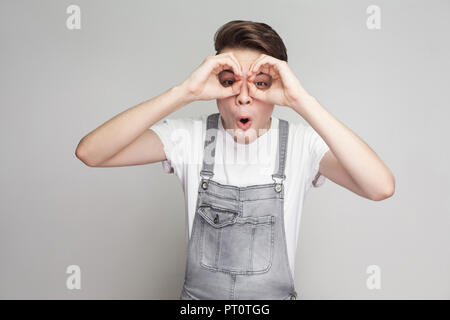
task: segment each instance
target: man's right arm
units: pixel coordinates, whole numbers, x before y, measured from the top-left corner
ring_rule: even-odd
[[[78,158],[89,166],[123,166],[158,162],[166,159],[162,142],[154,130],[148,129],[156,123],[183,106],[197,100],[203,100],[222,99],[239,93],[242,81],[242,69],[233,53],[227,52],[212,56],[206,57],[200,66],[191,73],[188,78],[179,85],[171,88],[160,95],[126,110],[104,123],[81,139],[75,153]],[[218,74],[222,71],[231,67],[237,80],[232,86],[223,86],[218,79]]]
[[[166,160],[166,156],[164,152],[164,147],[159,137],[154,131],[149,128],[159,121],[175,111],[195,100],[191,98],[188,91],[182,83],[169,89],[162,94],[128,109],[117,115],[86,135],[80,140],[75,153],[78,158],[87,165],[92,167],[115,166],[124,166],[151,163]]]

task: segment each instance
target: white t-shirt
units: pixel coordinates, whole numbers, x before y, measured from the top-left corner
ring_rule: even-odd
[[[320,160],[329,148],[323,139],[311,126],[300,123],[289,122],[288,146],[286,155],[285,172],[286,178],[283,183],[285,188],[284,209],[284,217],[289,265],[294,276],[295,256],[300,227],[304,196],[311,187],[319,187],[326,181],[325,177],[318,172]],[[194,220],[200,176],[202,166],[207,114],[196,117],[180,118],[176,119],[166,118],[155,124],[151,128],[160,138],[163,144],[167,160],[162,162],[165,172],[175,174],[181,182],[185,196],[185,209],[187,214],[188,228],[188,236],[190,237]],[[213,180],[220,183],[243,187],[256,184],[273,183],[271,175],[275,172],[278,149],[278,130],[279,118],[272,116],[271,127],[250,144],[236,143],[231,134],[224,129],[220,117],[217,135]]]

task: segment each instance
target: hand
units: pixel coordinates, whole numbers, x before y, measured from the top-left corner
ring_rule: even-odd
[[[236,57],[230,52],[227,53],[223,53],[213,56],[206,57],[202,63],[181,85],[181,86],[185,88],[191,100],[205,100],[220,99],[239,94],[242,81],[242,69]],[[221,83],[222,77],[218,76],[227,73],[234,74],[234,79],[235,81],[232,86],[226,86]]]
[[[292,107],[300,102],[302,95],[307,94],[297,77],[293,74],[286,61],[280,60],[266,54],[262,54],[252,64],[247,72],[248,80],[249,95],[255,98],[275,105]],[[267,83],[263,86],[258,84],[260,83]]]

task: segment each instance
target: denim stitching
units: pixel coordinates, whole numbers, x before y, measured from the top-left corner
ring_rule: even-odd
[[[201,231],[198,239],[199,255],[200,259],[203,261],[204,243],[204,227],[205,223],[204,220],[201,220],[201,224],[200,229]]]
[[[204,259],[204,252],[202,253],[200,261],[200,265],[205,268],[210,270],[217,271],[230,274],[240,274],[247,275],[260,274],[268,272],[272,266],[274,242],[275,240],[275,217],[271,215],[270,230],[269,260],[268,266],[264,269],[252,271],[248,270],[238,270],[230,267],[226,268],[222,268],[218,266],[217,261],[214,266],[209,265]],[[205,242],[204,237],[204,231],[202,234],[202,244],[206,243]],[[220,248],[220,241],[216,241],[219,245]],[[204,224],[201,225],[204,226]]]
[[[215,185],[219,187],[234,190],[239,191],[241,192],[246,190],[259,189],[267,188],[267,189],[271,188],[276,184],[274,183],[266,183],[257,185],[253,185],[245,186],[241,187],[232,185],[222,184],[214,180],[211,180],[210,178],[209,183],[210,183]]]
[[[263,197],[256,199],[251,199],[241,200],[234,198],[228,197],[215,193],[208,189],[208,190],[198,192],[201,193],[199,194],[204,193],[213,196],[218,197],[216,198],[222,199],[236,201],[253,201],[263,199],[283,199],[284,197],[283,189],[280,193],[278,193],[264,197]],[[273,188],[275,184],[272,184],[272,188]]]
[[[230,293],[230,298],[232,301],[235,297],[235,289],[236,279],[236,275],[231,275]]]
[[[253,247],[255,239],[255,230],[256,228],[253,224],[251,227],[251,242],[249,250],[249,263],[248,270],[253,270]]]
[[[285,192],[284,183],[279,193],[274,190],[276,183],[261,184],[243,187],[222,184],[209,179],[208,182],[211,188],[202,189],[200,180],[197,203],[197,209],[201,199],[204,203],[213,202],[217,199],[216,204],[228,205],[227,201],[234,201],[230,204],[235,206],[231,210],[219,206],[215,209],[237,213],[235,221],[228,216],[226,224],[211,224],[211,212],[201,215],[202,211],[196,212],[194,226],[197,224],[197,231],[193,233],[193,238],[198,238],[201,244],[193,242],[193,245],[198,244],[201,255],[196,263],[200,269],[204,268],[215,272],[219,271],[231,275],[231,286],[228,291],[232,300],[236,295],[236,285],[237,275],[249,275],[265,273],[273,266],[277,268],[274,272],[283,271],[280,267],[289,270],[289,276],[287,273],[283,278],[283,284],[291,285],[291,293],[286,297],[296,296],[293,280],[293,275],[291,271],[287,254],[286,241],[283,245],[280,240],[286,240],[284,221],[284,196]],[[222,267],[220,261],[223,253],[222,246],[225,240],[225,230],[234,230],[222,228],[233,228],[234,224],[241,225],[236,231],[247,233],[245,237],[250,238],[249,251],[249,258],[246,262],[245,256],[242,262],[238,261],[239,267],[243,265],[245,270]],[[276,216],[269,215],[271,221],[265,221],[256,216],[243,217],[243,211],[244,201],[253,202],[261,200],[272,200],[267,202],[267,209],[276,210]],[[278,167],[274,175],[280,175],[285,180],[284,172],[286,159],[288,131],[288,122],[280,118],[279,128],[280,128],[278,151]],[[267,250],[267,245],[256,243],[258,235],[259,228],[265,242],[270,235],[269,248],[269,264],[266,269],[258,271],[251,271],[255,266],[254,256],[259,244]],[[217,249],[215,253],[211,252],[211,261],[212,267],[205,263],[204,257],[208,244]],[[207,127],[214,127],[216,118],[220,122],[220,114],[216,113],[208,117]],[[274,265],[275,252],[275,244],[279,251],[284,262],[276,260],[278,264]],[[212,240],[209,244],[205,232],[211,232]],[[210,143],[216,143],[216,137],[209,139]],[[212,138],[217,131],[212,130],[210,135]],[[281,294],[278,288],[274,287],[277,292]],[[280,220],[275,219],[281,214]],[[237,248],[230,247],[231,251]],[[257,192],[262,189],[265,192]],[[266,205],[264,201],[260,205]],[[247,197],[255,199],[244,199]]]
[[[216,228],[222,228],[228,225],[233,224],[235,223],[237,215],[237,212],[231,212],[235,215],[232,218],[221,223],[217,224],[211,219],[207,213],[205,213],[204,209],[205,208],[200,206],[198,210],[197,210],[200,216],[213,227]],[[226,210],[224,211],[229,211],[227,210]]]
[[[217,268],[219,261],[220,254],[221,250],[221,243],[223,228],[221,228],[220,230],[219,228],[218,236],[216,242],[216,250],[215,263],[215,267]]]
[[[291,288],[292,290],[295,294],[296,296],[295,286],[292,272],[289,264],[288,257],[287,247],[286,238],[285,228],[284,221],[284,207],[285,206],[281,205],[281,217],[282,235],[281,233],[282,239],[280,240],[284,240],[284,242],[283,246],[287,259],[285,259],[285,267],[287,267],[291,284]]]

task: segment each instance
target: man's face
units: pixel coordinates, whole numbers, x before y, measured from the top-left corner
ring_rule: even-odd
[[[253,141],[262,134],[270,127],[271,119],[271,115],[275,106],[254,98],[250,96],[247,81],[247,72],[252,64],[262,53],[251,49],[236,49],[226,48],[219,53],[232,52],[238,61],[244,74],[239,94],[222,99],[217,99],[217,103],[219,111],[223,120],[222,125],[227,131],[234,136],[234,140],[240,143],[249,143]],[[269,75],[265,74],[259,74],[254,80],[255,86],[259,89],[266,90],[270,87],[271,79]],[[219,75],[219,80],[223,86],[228,86],[234,82],[234,75],[231,71],[222,71]],[[249,118],[246,123],[244,118]]]

